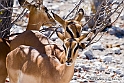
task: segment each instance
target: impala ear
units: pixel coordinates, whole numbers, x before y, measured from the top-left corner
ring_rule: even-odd
[[[60,23],[62,25],[66,24],[65,23],[65,20],[64,20],[56,14],[52,12],[51,12],[53,15],[54,19]]]
[[[79,9],[77,16],[76,15],[75,20],[80,22],[84,15],[84,11],[81,7],[81,9]]]
[[[64,41],[65,37],[62,33],[58,32],[56,32],[57,36],[63,41]]]
[[[24,8],[27,8],[30,12],[31,7],[33,7],[33,5],[32,5],[28,2],[25,0],[18,0],[20,5]]]

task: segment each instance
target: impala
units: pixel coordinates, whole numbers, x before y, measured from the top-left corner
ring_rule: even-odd
[[[27,27],[27,30],[39,30],[42,25],[48,26],[52,26],[56,24],[55,21],[48,12],[48,10],[44,5],[43,7],[42,3],[40,8],[37,8],[40,6],[33,4],[35,5],[33,5],[28,2],[24,0],[18,0],[20,5],[25,8],[26,8],[30,11],[29,15],[29,19]]]
[[[60,23],[64,29],[64,33],[66,37],[71,38],[75,38],[80,37],[81,33],[82,26],[81,19],[83,18],[84,14],[84,10],[83,9],[79,9],[77,16],[73,19],[67,20],[65,20],[60,17],[56,14],[52,12],[54,19]]]
[[[35,47],[39,52],[46,52],[42,49],[43,50],[39,49],[45,45],[41,44],[44,42],[42,42],[43,40],[42,36],[43,37],[42,35],[41,37],[39,32],[34,33],[36,32],[29,31],[27,31],[21,34],[11,41],[10,45],[11,49],[12,50],[19,46],[20,45],[27,45]],[[76,15],[75,19],[71,20],[64,20],[62,19],[57,15],[53,13],[54,18],[63,25],[65,30],[64,29],[65,34],[64,34],[66,38],[75,38],[80,37],[81,29],[82,25],[81,27],[81,22],[80,22],[84,14],[83,9],[80,9],[77,16]],[[84,48],[85,47],[82,43],[80,46]],[[44,37],[45,41],[48,42],[46,37]],[[35,41],[32,41],[33,40]]]
[[[15,38],[11,41],[10,45],[10,49],[13,50],[17,47],[21,45],[26,45],[31,46],[35,48],[40,52],[43,53],[47,53],[45,51],[45,47],[44,47],[46,43],[48,45],[50,41],[51,44],[55,44],[53,41],[49,40],[46,36],[42,35],[39,31],[33,31],[27,30],[29,31],[26,31],[20,34]],[[55,47],[57,47],[56,45]]]
[[[3,40],[5,39],[0,38],[0,83],[5,83],[5,80],[7,76],[6,62],[6,57],[9,52],[10,52],[10,48],[7,42],[5,41]]]
[[[52,54],[45,54],[38,51],[34,47],[21,45],[13,50],[8,54],[6,59],[7,69],[9,75],[10,81],[12,83],[69,83],[72,78],[74,71],[74,64],[77,57],[78,48],[80,41],[84,39],[86,36],[85,34],[81,36],[78,38],[67,38],[62,34],[58,32],[58,36],[63,42],[64,51],[58,50],[60,49],[56,50],[53,48],[51,49],[49,46],[45,45],[45,50],[43,51],[53,50],[55,52]],[[57,58],[56,55],[59,55],[60,57],[61,58]]]

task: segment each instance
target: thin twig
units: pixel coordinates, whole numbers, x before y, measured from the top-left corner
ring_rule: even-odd
[[[4,7],[0,2],[0,6],[4,8],[6,10],[7,10],[12,13],[13,12],[8,9],[9,8]]]
[[[51,35],[47,38],[51,38],[54,33],[56,32],[59,27],[56,27],[54,31],[51,33],[53,34],[49,34]]]
[[[73,12],[74,12],[75,9],[79,7],[79,6],[83,1],[84,0],[80,0],[79,2],[71,11],[64,19],[67,19],[69,15]]]
[[[105,16],[103,21],[102,21],[100,26],[99,24],[99,28],[92,38],[88,43],[86,46],[86,47],[90,45],[90,43],[91,45],[93,40],[97,35],[97,34],[103,30],[106,26],[108,22],[108,18],[110,18],[110,16],[116,12],[119,8],[120,6],[123,2],[121,2],[115,10],[106,16]],[[116,20],[117,20],[120,15],[120,12],[119,14]],[[98,22],[96,20],[95,24]],[[123,8],[121,11],[122,13]],[[106,6],[107,5],[103,6],[106,7]],[[97,26],[95,25],[95,27],[93,29]],[[114,22],[115,22],[115,21],[114,20]],[[100,36],[100,38],[101,38],[101,37]],[[99,40],[98,39],[98,41],[99,41]]]
[[[102,2],[98,8],[97,11],[94,16],[91,16],[86,23],[81,26],[84,27],[87,23],[88,25],[88,21],[89,22],[96,17],[99,13],[104,2],[103,0]],[[97,26],[95,25],[92,29]],[[92,31],[92,30],[91,29],[91,31]]]
[[[110,25],[114,24],[117,20],[121,14],[124,9],[124,6],[119,13],[119,15],[117,17]]]
[[[103,32],[101,36],[94,42],[93,42],[90,44],[97,43],[99,40],[100,42],[100,40],[106,32]]]
[[[0,32],[2,32],[2,33],[10,29],[11,29],[11,28],[15,22],[19,19],[22,14],[24,13],[25,9],[24,9],[21,14],[18,15],[16,19],[12,22],[11,21],[11,26]]]

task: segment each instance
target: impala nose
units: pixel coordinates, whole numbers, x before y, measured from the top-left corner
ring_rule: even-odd
[[[72,63],[72,59],[69,59],[66,61],[66,65],[70,66]]]

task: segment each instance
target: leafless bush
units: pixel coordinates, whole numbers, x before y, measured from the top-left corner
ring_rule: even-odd
[[[2,38],[6,36],[8,33],[9,35],[9,30],[7,29],[10,25],[11,27],[11,21],[12,9],[10,9],[13,5],[13,0],[0,0],[0,37],[2,37]],[[8,8],[9,8],[9,9],[8,10]]]
[[[99,5],[95,6],[95,4],[92,4],[92,13],[89,17],[88,15],[88,19],[82,26],[82,28],[86,25],[90,24],[91,25],[90,23],[92,23],[92,26],[90,31],[89,32],[89,33],[95,30],[95,32],[93,36],[92,37],[92,38],[87,45],[88,46],[96,36],[98,33],[102,31],[105,27],[113,24],[119,17],[124,8],[124,1],[119,2],[115,1],[116,2],[109,0],[102,0]],[[11,20],[11,25],[7,26],[7,28],[1,29],[1,33],[6,33],[6,31],[9,31],[13,25],[17,20],[22,18],[25,14],[25,10],[24,9],[21,13],[16,16],[16,20],[15,18],[12,22]],[[80,0],[77,4],[72,10],[73,11],[70,11],[68,15],[65,15],[67,16],[63,19],[67,19],[69,16],[70,15],[73,13],[78,11],[79,7],[81,4],[82,2],[83,4],[83,0]],[[13,7],[5,7],[3,6],[0,10],[1,11],[7,10],[11,10],[15,8]],[[109,20],[111,20],[111,16],[115,13],[119,14],[118,15],[115,20],[111,21]],[[41,0],[37,0],[37,2],[40,1],[38,2],[43,3],[43,1]],[[0,25],[2,26],[6,24],[5,22],[4,24]],[[11,17],[11,15],[7,16],[7,17]],[[1,18],[5,18],[6,17],[1,17]],[[47,31],[46,27],[45,30],[46,31]],[[87,17],[86,15],[85,18]],[[56,28],[57,28],[57,27],[53,27]],[[18,8],[20,8],[19,6]],[[61,26],[57,26],[59,27]],[[52,30],[54,30],[53,28]],[[42,31],[41,29],[40,31]],[[49,31],[49,28],[48,29]]]
[[[91,29],[91,31],[94,31],[95,30],[94,36],[92,38],[87,45],[87,46],[91,44],[92,40],[96,37],[99,32],[100,32],[108,26],[112,25],[119,17],[124,8],[123,4],[124,6],[124,1],[118,2],[114,2],[110,0],[104,0],[106,1],[103,0],[96,10],[93,15],[91,15],[89,19],[86,23],[87,25],[92,19],[93,24],[92,22],[93,25]],[[115,12],[116,13],[118,14],[116,18],[116,20],[115,18],[112,22],[111,19],[111,18]]]

